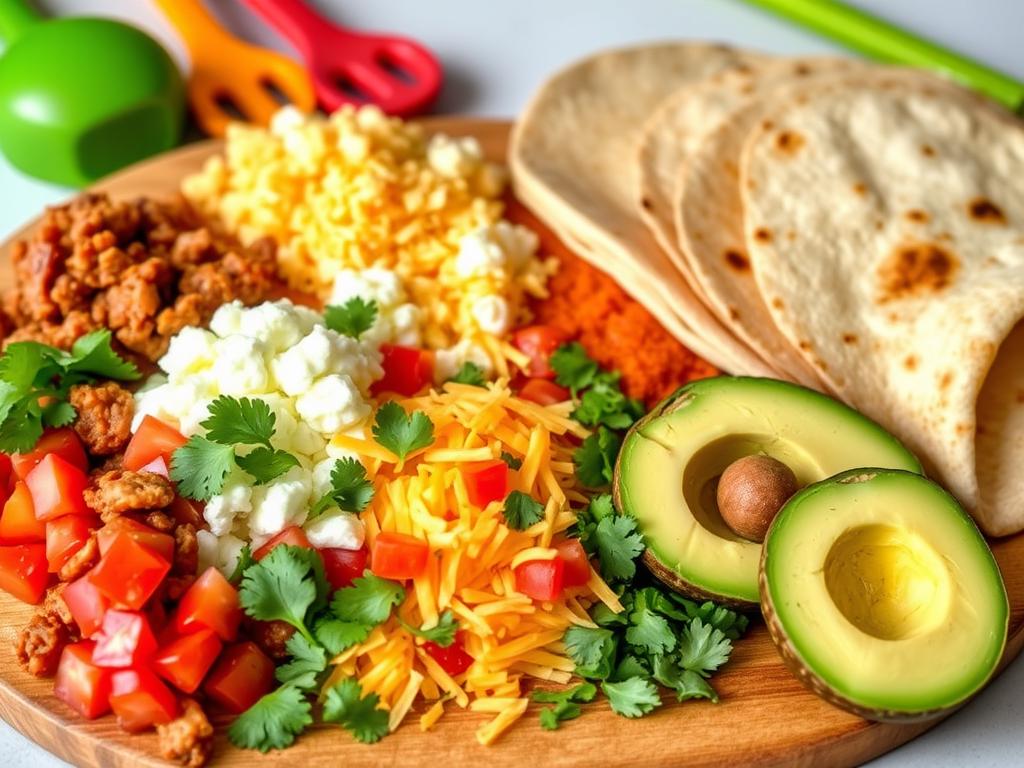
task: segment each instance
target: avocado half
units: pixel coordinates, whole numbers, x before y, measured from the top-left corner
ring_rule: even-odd
[[[891,435],[860,413],[820,393],[778,380],[736,377],[716,377],[687,384],[640,420],[626,436],[615,468],[613,488],[617,509],[636,518],[647,545],[643,560],[654,575],[676,591],[698,599],[710,599],[739,609],[752,609],[758,605],[758,569],[762,544],[740,538],[727,527],[717,510],[716,493],[718,479],[728,465],[745,455],[766,454],[791,467],[801,487],[858,466],[883,466],[921,472],[919,461]]]
[[[835,704],[867,719],[902,722],[937,718],[966,701],[987,683],[1000,661],[1007,640],[1009,613],[1007,594],[996,561],[974,523],[949,493],[920,475],[890,469],[857,469],[805,488],[789,499],[775,519],[764,542],[760,584],[761,605],[770,633],[787,665],[810,689]]]

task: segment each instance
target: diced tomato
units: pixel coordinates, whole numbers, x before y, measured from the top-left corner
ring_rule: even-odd
[[[56,454],[69,463],[83,471],[87,471],[88,467],[87,456],[79,438],[73,429],[69,427],[65,427],[46,431],[36,444],[32,451],[22,454],[15,454],[10,457],[14,471],[19,479],[25,479],[30,471],[46,456],[50,454]]]
[[[539,404],[543,406],[547,406],[567,401],[571,396],[569,390],[562,387],[550,380],[542,378],[529,378],[517,393],[519,397]]]
[[[170,569],[170,562],[152,549],[140,543],[131,536],[122,534],[117,536],[91,572],[91,578],[96,587],[112,602],[132,610],[139,610],[156,590]]]
[[[125,469],[137,471],[142,469],[158,458],[163,458],[169,467],[172,452],[187,443],[187,439],[171,426],[148,414],[143,419],[138,429],[132,437],[125,451],[123,462]]]
[[[413,396],[433,383],[433,356],[429,351],[418,348],[389,344],[382,344],[380,348],[382,356],[383,377],[371,385],[371,393],[375,395],[386,392],[391,392],[406,396]]]
[[[209,567],[192,585],[185,593],[179,602],[174,625],[177,632],[182,635],[207,629],[214,631],[220,638],[227,642],[235,640],[242,617],[242,613],[237,590],[215,567]]]
[[[555,378],[555,373],[550,366],[550,358],[554,351],[568,340],[567,336],[559,330],[551,326],[541,325],[536,325],[518,329],[513,335],[513,344],[531,359],[526,372],[529,376],[550,379]]]
[[[153,661],[156,672],[183,692],[192,693],[197,690],[200,684],[220,654],[222,643],[219,637],[211,630],[203,630],[174,639],[158,651]]]
[[[18,481],[10,497],[6,501],[0,521],[0,543],[6,544],[29,543],[45,541],[46,536],[46,523],[36,519],[32,502],[32,498],[27,485],[22,481]]]
[[[110,604],[108,599],[101,593],[91,581],[89,572],[67,585],[63,593],[63,598],[75,622],[78,626],[83,637],[91,637],[100,629],[105,614]]]
[[[530,560],[519,565],[514,571],[516,586],[517,591],[535,600],[542,601],[554,601],[561,595],[564,583],[564,574],[565,566],[564,561],[559,557],[549,560]]]
[[[203,511],[205,506],[202,502],[186,498],[181,496],[176,496],[168,509],[178,525],[190,524],[198,528],[204,525]]]
[[[156,725],[166,724],[177,717],[178,705],[174,693],[150,670],[138,668],[114,671],[111,678],[110,706],[117,718],[121,729],[131,733],[139,732]]]
[[[11,458],[6,454],[0,453],[0,493],[7,493],[13,489],[14,481],[18,479],[13,470],[13,464]]]
[[[85,503],[83,495],[88,483],[88,478],[85,472],[56,453],[51,453],[42,459],[26,476],[25,481],[31,494],[35,514],[38,520],[46,521],[70,514],[86,515],[91,513]]]
[[[68,515],[59,518],[50,520],[45,523],[46,529],[46,551],[50,572],[56,573],[68,560],[82,548],[88,540],[92,529],[99,524],[99,520],[96,516],[76,515]]]
[[[158,456],[142,467],[138,471],[154,473],[169,479],[170,478],[168,462],[163,456]]]
[[[94,719],[105,714],[110,710],[109,699],[111,688],[111,674],[110,670],[99,667],[92,662],[93,641],[81,641],[66,646],[62,652],[55,677],[54,690],[55,696],[84,717]]]
[[[212,699],[229,711],[237,714],[245,711],[273,688],[275,680],[275,663],[263,653],[254,643],[247,641],[230,646],[225,649],[217,663],[207,677],[203,687],[204,692]]]
[[[555,544],[559,557],[564,562],[563,577],[563,587],[573,587],[585,585],[589,580],[591,573],[589,558],[579,539],[573,538],[568,538]]]
[[[452,644],[446,647],[442,647],[431,641],[424,642],[423,649],[441,666],[443,670],[453,677],[463,673],[473,664],[474,659],[465,650],[462,632],[458,632]]]
[[[384,578],[401,580],[415,577],[422,573],[429,555],[429,549],[427,543],[410,535],[399,533],[385,532],[378,535],[374,541],[371,559],[371,569],[375,575]]]
[[[134,539],[139,543],[151,549],[165,559],[173,562],[175,545],[173,536],[160,532],[153,528],[130,518],[121,516],[115,518],[97,531],[97,543],[101,556],[106,553],[119,535],[125,535]]]
[[[284,544],[310,549],[312,547],[304,530],[298,526],[288,526],[256,550],[254,554],[254,559],[258,561],[263,559],[277,546]]]
[[[35,604],[40,602],[45,592],[49,578],[45,545],[41,543],[6,546],[0,546],[0,588],[23,602]]]
[[[357,550],[352,550],[337,548],[326,548],[319,550],[323,562],[327,579],[335,590],[351,586],[354,580],[362,575],[366,569],[369,558],[369,551],[365,546]]]
[[[105,612],[101,628],[95,638],[96,643],[93,653],[93,663],[98,666],[112,668],[125,668],[142,665],[148,662],[157,649],[156,640],[148,621],[144,615],[138,612],[121,610],[112,608]]]
[[[483,508],[493,501],[504,499],[508,491],[508,466],[501,458],[488,461],[478,462],[464,465],[460,469],[470,503],[478,507]]]

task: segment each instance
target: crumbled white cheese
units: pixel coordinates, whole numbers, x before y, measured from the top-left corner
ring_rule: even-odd
[[[375,267],[362,270],[345,269],[337,273],[328,304],[341,305],[356,297],[375,302],[378,310],[373,326],[362,335],[361,339],[377,345],[384,343],[392,343],[410,346],[419,346],[421,342],[421,330],[423,314],[420,308],[408,301],[408,295],[399,276],[391,270]]]
[[[355,515],[344,512],[337,512],[324,514],[305,526],[306,535],[313,546],[319,548],[336,548],[356,550],[362,547],[364,541],[365,531],[363,523]]]
[[[305,521],[311,501],[312,487],[312,480],[310,471],[301,467],[294,467],[272,482],[252,489],[252,509],[248,520],[249,532],[254,542],[260,542],[270,538],[289,526],[300,525]]]

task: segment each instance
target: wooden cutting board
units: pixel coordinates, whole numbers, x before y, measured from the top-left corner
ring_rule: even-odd
[[[551,733],[541,730],[533,709],[490,749],[477,745],[473,731],[489,717],[452,708],[430,732],[421,733],[417,725],[422,706],[415,708],[399,731],[373,746],[360,745],[339,728],[320,726],[306,733],[292,749],[266,755],[234,749],[219,728],[213,765],[308,766],[320,765],[489,766],[553,765],[558,766],[647,765],[769,766],[773,765],[842,766],[862,763],[912,739],[936,723],[897,726],[871,723],[834,708],[803,688],[785,669],[760,621],[737,645],[729,664],[713,679],[722,703],[690,702],[679,705],[666,696],[666,705],[641,720],[625,720],[612,713],[604,701],[585,706],[584,716]],[[156,735],[129,736],[121,732],[110,715],[90,723],[76,716],[52,695],[52,680],[37,680],[21,670],[10,648],[32,609],[0,593],[0,717],[54,754],[76,765],[116,767],[168,765],[157,758]],[[187,147],[133,167],[95,186],[116,196],[165,195],[174,192],[184,176],[199,169],[204,160],[221,148],[216,141]],[[1024,534],[994,542],[993,549],[1004,575],[1011,602],[1010,638],[1004,664],[1016,657],[1024,644]],[[453,134],[477,136],[490,159],[503,160],[510,126],[505,122],[462,119],[430,120],[430,128]],[[7,247],[31,225],[0,246],[0,287],[10,282]]]

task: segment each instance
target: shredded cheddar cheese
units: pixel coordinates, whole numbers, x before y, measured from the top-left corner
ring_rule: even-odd
[[[480,744],[491,744],[526,711],[529,702],[524,686],[527,678],[566,683],[574,667],[561,642],[564,631],[572,625],[593,626],[586,609],[600,600],[617,612],[623,609],[614,593],[593,570],[586,586],[567,589],[556,602],[538,602],[516,591],[514,568],[526,561],[556,558],[552,543],[576,522],[572,505],[582,506],[587,499],[576,484],[572,460],[575,441],[589,434],[562,406],[543,407],[514,397],[504,379],[485,388],[451,383],[440,390],[400,402],[407,411],[423,411],[434,423],[434,444],[401,461],[372,442],[339,435],[333,444],[360,455],[377,492],[362,514],[370,547],[381,532],[400,532],[428,541],[432,554],[422,574],[411,580],[397,615],[373,631],[365,641],[332,659],[334,669],[325,686],[352,675],[366,692],[375,692],[389,712],[392,731],[409,714],[417,697],[434,702],[420,718],[420,729],[429,729],[444,715],[444,701],[491,717],[475,733]],[[527,493],[544,505],[544,518],[525,530],[514,530],[506,524],[501,500],[479,507],[470,503],[463,475],[464,465],[500,457],[505,452],[522,461],[519,471],[508,470],[508,489]],[[460,641],[473,662],[467,671],[453,677],[429,654],[421,642],[401,625],[430,628],[449,610],[458,622]]]

